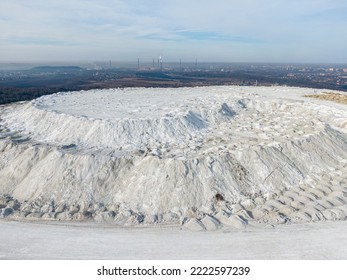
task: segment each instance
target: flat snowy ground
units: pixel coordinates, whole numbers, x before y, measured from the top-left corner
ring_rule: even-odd
[[[288,225],[281,225],[274,228],[248,228],[244,231],[230,230],[223,230],[211,232],[193,232],[175,227],[151,227],[129,228],[104,227],[99,224],[74,223],[64,224],[28,223],[0,221],[1,234],[0,239],[0,259],[7,259],[347,259],[347,221]]]

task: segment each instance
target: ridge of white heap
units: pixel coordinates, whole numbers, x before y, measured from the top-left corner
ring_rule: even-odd
[[[0,195],[1,215],[14,218],[80,220],[92,218],[124,225],[132,224],[181,223],[193,230],[216,229],[222,226],[242,227],[258,224],[344,219],[347,214],[347,115],[346,106],[305,98],[305,94],[325,92],[323,90],[283,87],[244,87],[224,86],[168,89],[113,89],[60,93],[41,97],[31,102],[25,102],[4,106],[0,110]]]

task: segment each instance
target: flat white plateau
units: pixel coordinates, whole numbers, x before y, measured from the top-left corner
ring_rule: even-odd
[[[273,229],[259,228],[249,228],[245,231],[230,230],[209,232],[193,232],[175,227],[148,227],[132,228],[106,227],[99,224],[73,223],[63,224],[28,223],[0,221],[1,234],[0,239],[0,259],[7,259],[347,259],[347,221],[333,222],[325,222],[290,225],[280,225]]]

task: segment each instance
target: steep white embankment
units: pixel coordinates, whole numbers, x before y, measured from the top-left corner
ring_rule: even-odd
[[[250,224],[345,219],[347,212],[347,138],[346,134],[347,112],[326,103],[303,100],[302,95],[318,91],[311,89],[287,88],[201,87],[203,88],[102,90],[66,93],[42,97],[32,102],[10,105],[1,108],[0,157],[0,198],[1,215],[16,218],[76,219],[81,220],[89,218],[121,224],[148,223],[183,223],[192,230],[216,229],[223,225],[242,228]]]

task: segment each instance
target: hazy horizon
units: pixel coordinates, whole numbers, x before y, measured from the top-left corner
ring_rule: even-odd
[[[0,71],[18,71],[29,70],[38,67],[52,67],[75,66],[80,67],[83,69],[118,69],[137,69],[138,65],[137,58],[136,61],[112,61],[110,67],[109,61],[43,61],[21,62],[0,62]],[[187,68],[193,68],[197,67],[201,69],[203,68],[216,69],[223,68],[230,69],[228,68],[235,69],[253,65],[266,66],[276,66],[311,67],[326,67],[347,68],[347,63],[307,63],[295,62],[291,63],[285,62],[211,62],[201,61],[196,64],[195,61],[173,61],[163,62],[163,68],[176,68],[180,67]],[[144,69],[148,69],[152,67],[152,61],[140,61],[140,68]],[[155,61],[155,68],[157,65],[157,61]]]
[[[265,1],[246,0],[242,2],[217,0],[213,1],[202,0],[182,1],[184,0],[145,1],[133,0],[127,1],[115,0],[96,1],[88,0],[65,1],[53,0],[34,0],[30,1],[13,0],[0,3],[0,63],[95,62],[111,60],[115,62],[135,62],[138,58],[147,62],[162,56],[164,62],[170,63],[179,61],[192,62],[196,59],[200,62],[215,63],[295,63],[342,64],[347,63],[346,42],[347,2],[342,0],[292,0]]]

